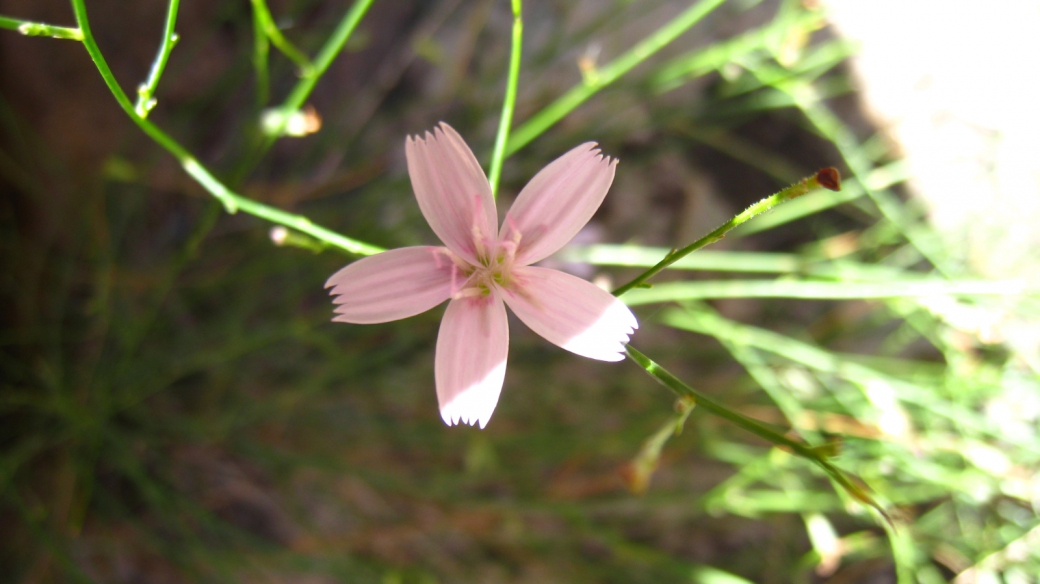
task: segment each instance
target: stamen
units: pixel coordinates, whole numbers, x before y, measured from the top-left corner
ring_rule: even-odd
[[[480,260],[486,264],[488,259],[486,252],[486,242],[484,240],[486,236],[479,228],[483,213],[483,200],[478,194],[475,198],[475,202],[472,220],[472,225],[471,232],[477,256]]]
[[[499,249],[504,250],[505,254],[499,260],[500,267],[499,272],[502,276],[495,281],[507,286],[512,280],[512,276],[511,272],[515,262],[515,258],[518,247],[519,235],[517,234],[510,240],[503,241],[499,243]]]
[[[465,288],[452,297],[455,299],[470,298],[474,297],[485,296],[490,295],[490,290],[484,286],[475,286],[473,287]]]
[[[520,242],[522,237],[522,233],[516,225],[511,216],[512,215],[507,214],[506,218],[506,222],[509,227],[510,233],[510,239],[518,246]]]
[[[465,260],[453,253],[450,249],[441,247],[436,247],[432,249],[438,269],[441,265],[438,256],[443,256],[448,258],[462,273],[467,273],[473,269]]]

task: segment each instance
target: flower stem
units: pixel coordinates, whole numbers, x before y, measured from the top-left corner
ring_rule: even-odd
[[[596,70],[594,75],[588,75],[577,85],[529,119],[516,129],[506,146],[506,156],[511,155],[537,137],[596,93],[669,44],[724,2],[726,0],[702,0],[679,15],[610,63]]]
[[[0,28],[15,30],[26,36],[45,36],[55,38],[82,41],[83,37],[82,31],[78,28],[58,26],[3,16],[0,16]]]
[[[84,46],[116,100],[129,117],[150,137],[177,159],[186,172],[222,203],[228,214],[241,210],[255,216],[301,231],[350,253],[358,255],[372,255],[385,250],[376,246],[348,238],[328,229],[315,225],[308,218],[268,206],[235,193],[218,180],[181,145],[157,126],[139,115],[111,71],[91,32],[84,0],[71,0],[77,23],[82,33]]]
[[[146,81],[138,89],[138,98],[133,110],[142,118],[146,118],[156,102],[153,96],[173,48],[179,39],[174,30],[180,0],[170,0],[163,35],[163,39]]]
[[[492,195],[496,196],[503,162],[505,157],[505,149],[509,136],[515,105],[521,57],[523,28],[521,0],[512,0],[513,21],[511,50],[506,88],[498,130],[493,150],[489,171],[489,180],[491,187]]]
[[[888,515],[878,502],[872,497],[868,488],[858,480],[837,468],[827,460],[827,456],[833,452],[833,445],[826,447],[812,447],[798,440],[793,439],[763,423],[739,413],[715,401],[684,383],[668,371],[630,345],[626,345],[626,355],[657,381],[674,392],[677,396],[694,400],[697,406],[744,429],[777,446],[785,448],[817,465],[833,480],[854,498],[872,507],[888,520]]]
[[[611,292],[616,296],[620,296],[631,289],[642,286],[652,277],[685,256],[695,251],[722,239],[727,232],[756,216],[784,202],[795,198],[822,187],[834,191],[840,190],[840,175],[836,169],[830,167],[819,170],[815,175],[806,178],[769,197],[762,199],[703,237],[683,248],[670,252],[657,264],[634,279]]]

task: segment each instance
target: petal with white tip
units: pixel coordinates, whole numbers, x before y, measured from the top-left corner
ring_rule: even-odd
[[[485,427],[497,404],[504,381],[508,349],[508,323],[503,300],[493,292],[490,296],[458,298],[450,302],[442,320],[436,347],[435,368],[436,389],[442,417],[447,425],[463,423]]]
[[[587,281],[556,270],[528,266],[514,268],[512,285],[503,288],[503,298],[511,310],[531,329],[554,344],[579,355],[603,361],[619,361],[625,358],[624,348],[638,324],[630,309],[618,299]]]

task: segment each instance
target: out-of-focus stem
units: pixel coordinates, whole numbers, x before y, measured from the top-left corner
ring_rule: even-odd
[[[44,36],[63,39],[82,41],[83,37],[82,31],[78,28],[58,26],[3,16],[0,16],[0,28],[15,30],[27,36]]]
[[[310,74],[313,67],[308,57],[285,37],[278,28],[264,0],[251,0],[254,12],[255,21],[261,26],[261,30],[276,48],[299,67],[301,76],[306,76]]]
[[[506,147],[506,156],[511,155],[541,134],[600,90],[613,82],[673,41],[725,1],[726,0],[702,0],[685,11],[634,46],[609,64],[595,70],[595,74],[586,76],[582,83],[577,85],[529,119],[514,131]]]

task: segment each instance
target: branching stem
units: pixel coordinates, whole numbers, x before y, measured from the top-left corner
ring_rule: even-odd
[[[84,0],[71,0],[72,5],[84,46],[116,100],[129,117],[150,137],[174,156],[188,174],[201,184],[206,190],[221,202],[228,213],[234,213],[240,210],[255,216],[301,231],[352,254],[361,255],[372,255],[385,250],[378,247],[349,238],[314,224],[307,218],[266,205],[235,193],[217,179],[186,149],[153,123],[138,114],[128,97],[115,78],[93,36],[90,27]]]
[[[146,118],[157,102],[154,96],[155,91],[173,48],[179,39],[178,35],[174,31],[180,0],[170,0],[163,33],[163,38],[156,58],[153,63],[146,81],[138,89],[138,97],[134,109],[139,117]]]

